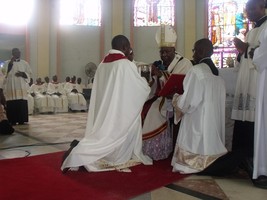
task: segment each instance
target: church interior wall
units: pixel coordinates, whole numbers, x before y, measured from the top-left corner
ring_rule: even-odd
[[[60,81],[64,81],[65,77],[75,75],[82,78],[86,82],[86,76],[84,72],[84,66],[89,62],[93,62],[99,64],[101,60],[111,47],[110,43],[112,38],[116,34],[123,34],[127,36],[132,43],[135,55],[135,60],[150,63],[156,60],[160,59],[159,52],[155,39],[155,35],[157,27],[132,27],[131,17],[130,13],[132,7],[131,0],[118,0],[108,1],[104,0],[102,11],[103,24],[102,28],[96,27],[68,26],[60,27],[57,22],[59,15],[57,10],[58,0],[53,1],[47,0],[43,1],[36,1],[36,10],[41,9],[45,5],[50,11],[42,14],[41,18],[35,17],[34,16],[27,29],[28,40],[25,44],[25,54],[29,54],[28,59],[33,71],[33,78],[40,77],[51,76],[58,74]],[[176,19],[175,26],[178,37],[176,49],[182,54],[190,59],[192,55],[191,49],[195,40],[205,36],[205,6],[206,0],[180,0],[176,1]],[[40,27],[45,20],[49,20],[47,30]],[[0,48],[0,52],[1,60],[7,56]],[[40,55],[40,50],[45,53],[48,52],[47,56]],[[44,30],[45,34],[39,32]],[[118,10],[115,9],[121,4]],[[35,16],[39,13],[35,11]],[[48,45],[43,44],[48,41]],[[41,64],[46,62],[45,66]]]

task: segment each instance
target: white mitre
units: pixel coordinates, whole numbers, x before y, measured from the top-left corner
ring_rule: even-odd
[[[175,47],[176,45],[177,35],[174,29],[169,25],[161,24],[161,25],[158,29],[156,33],[156,34],[155,38],[157,43],[159,47]]]

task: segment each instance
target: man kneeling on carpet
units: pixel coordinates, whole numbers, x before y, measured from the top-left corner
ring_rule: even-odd
[[[211,41],[207,39],[201,39],[195,43],[193,51],[193,58],[196,65],[187,73],[183,83],[184,91],[183,95],[174,95],[173,99],[173,103],[176,113],[176,118],[182,116],[179,132],[172,161],[173,171],[178,171],[181,173],[200,173],[210,175],[225,175],[234,172],[238,167],[241,162],[241,157],[235,155],[231,153],[227,153],[224,143],[225,143],[225,101],[226,93],[223,79],[218,76],[218,70],[210,58],[213,53],[213,47]]]
[[[143,105],[149,95],[150,89],[146,80],[140,76],[135,65],[126,58],[130,52],[130,43],[126,36],[118,35],[112,39],[112,48],[98,67],[95,75],[91,98],[85,135],[83,139],[79,142],[75,140],[71,143],[71,147],[64,155],[61,169],[65,172],[69,170],[77,170],[82,166],[89,172],[93,171],[128,170],[129,167],[142,163],[146,165],[151,165],[153,161],[142,153],[142,137],[141,114]]]
[[[224,81],[218,75],[218,70],[213,63],[210,57],[213,53],[213,47],[211,41],[207,39],[201,39],[195,43],[193,51],[193,58],[196,65],[187,73],[183,83],[184,91],[183,95],[174,95],[173,100],[173,105],[175,109],[175,113],[177,118],[182,116],[181,123],[172,160],[173,171],[185,174],[193,173],[197,173],[201,175],[222,176],[231,174],[237,172],[240,167],[244,168],[252,179],[252,171],[243,152],[238,150],[227,152],[225,145],[225,90]],[[256,187],[267,188],[267,179],[263,177],[251,180]]]

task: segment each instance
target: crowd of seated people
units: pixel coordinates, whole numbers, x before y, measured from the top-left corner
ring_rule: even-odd
[[[72,78],[66,76],[65,82],[59,82],[57,75],[53,75],[51,82],[49,77],[45,77],[43,82],[40,77],[36,78],[35,82],[34,84],[32,78],[29,84],[28,95],[28,111],[30,115],[36,113],[34,114],[43,113],[62,113],[72,111],[86,111],[88,108],[87,103],[82,90],[86,88],[82,81],[83,80],[79,77],[76,82],[76,76],[72,76]]]

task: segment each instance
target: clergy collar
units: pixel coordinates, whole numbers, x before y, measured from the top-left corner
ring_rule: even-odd
[[[267,16],[266,15],[262,17],[256,22],[255,23],[255,27],[253,28],[259,27],[267,20]]]
[[[15,59],[14,62],[20,62],[20,59],[18,58],[19,59]]]
[[[211,58],[210,57],[207,57],[203,58],[198,62],[201,63],[205,60],[211,60]]]

